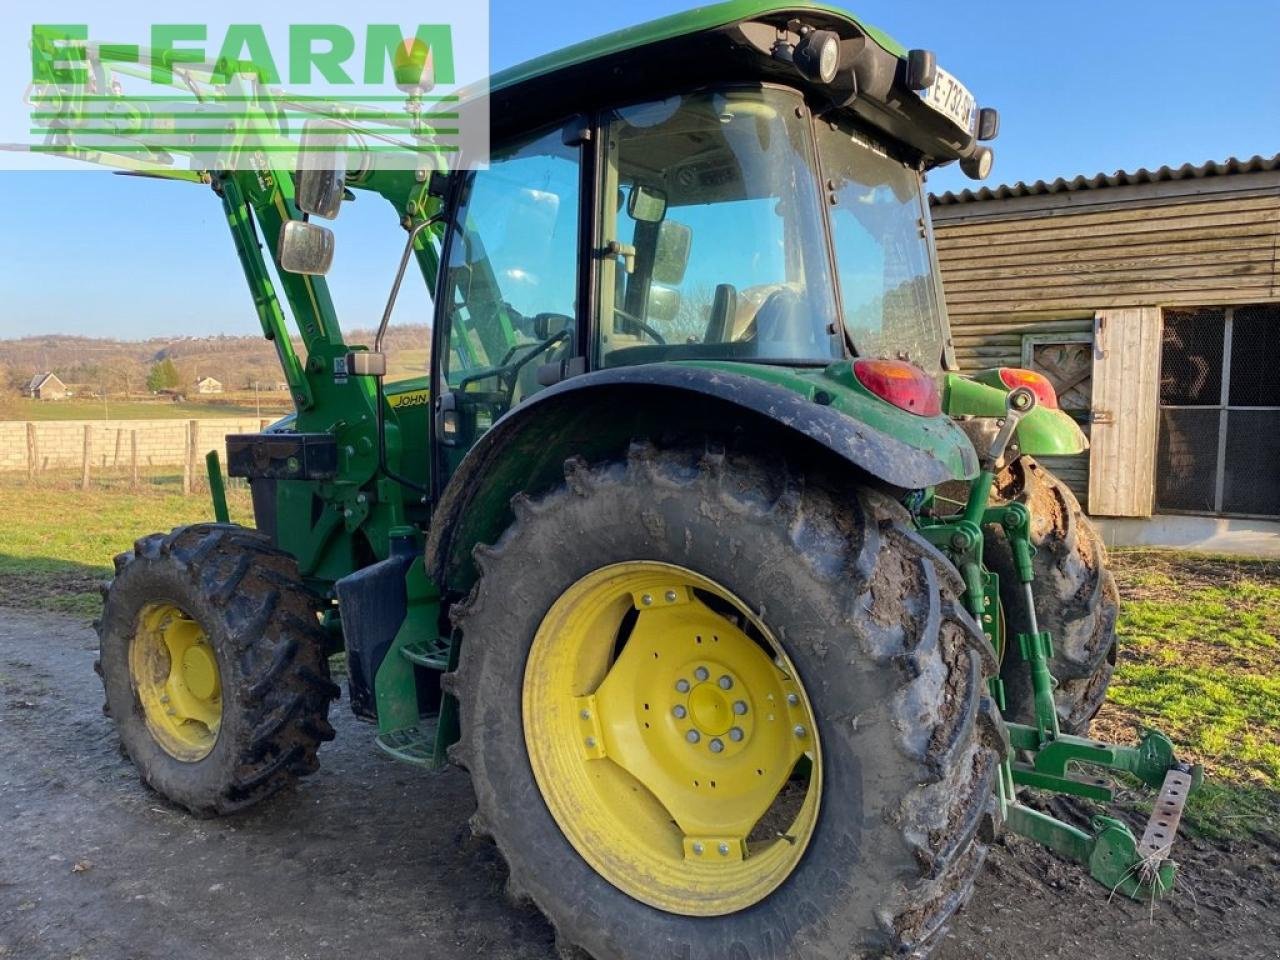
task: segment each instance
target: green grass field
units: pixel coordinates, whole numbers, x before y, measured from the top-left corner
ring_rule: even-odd
[[[1235,836],[1253,829],[1280,829],[1280,562],[1223,558],[1168,551],[1114,551],[1113,564],[1124,597],[1119,630],[1123,640],[1111,698],[1095,726],[1097,735],[1127,743],[1144,724],[1167,731],[1185,755],[1206,764],[1210,780],[1188,812],[1188,825],[1210,836]],[[99,607],[98,583],[110,574],[111,558],[140,535],[209,517],[211,510],[205,496],[183,497],[164,481],[134,492],[122,487],[81,493],[71,481],[44,483],[36,491],[18,480],[0,481],[0,510],[8,519],[0,541],[0,604],[56,611],[92,619]],[[252,515],[246,490],[231,490],[232,518],[247,523]]]
[[[155,400],[108,400],[104,407],[102,400],[74,399],[59,401],[40,401],[16,398],[2,398],[0,402],[0,420],[26,421],[94,420],[186,419],[237,417],[254,417],[258,410],[251,397],[246,403],[236,398],[214,402],[191,401],[179,403]],[[262,403],[262,417],[275,419],[284,412],[288,403],[287,394],[282,401],[277,394],[272,396],[272,403]]]

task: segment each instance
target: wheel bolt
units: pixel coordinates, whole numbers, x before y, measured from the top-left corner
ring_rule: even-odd
[[[697,744],[700,740],[700,733],[696,730],[689,730],[686,734],[686,740],[691,744]]]
[[[723,856],[728,856],[729,852],[729,845],[726,843],[720,843],[718,847],[718,852]]]
[[[721,753],[724,749],[724,744],[719,738],[710,740],[709,747],[712,753]]]
[[[690,685],[688,681],[682,678],[683,679],[678,680],[675,686],[676,690],[681,693],[686,693],[690,690]]]
[[[687,711],[683,705],[676,705],[673,709],[673,715],[678,719],[682,719],[686,717]]]
[[[733,710],[736,715],[745,715],[748,711],[748,706],[746,702],[742,700],[737,700],[733,705]]]
[[[802,725],[796,725],[793,730],[794,733],[797,738],[804,738],[807,732],[805,727]]]
[[[641,600],[643,605],[647,606],[652,604],[653,600],[652,596],[649,594],[643,594]]]
[[[701,842],[696,842],[692,845],[692,849],[695,855],[700,856],[703,854],[703,846]]]
[[[797,706],[799,703],[799,699],[798,695],[794,693],[787,694],[787,701],[790,706]]]
[[[729,732],[728,735],[731,740],[735,742],[739,742],[743,740],[744,734],[740,727],[732,727]]]
[[[596,741],[594,737],[587,737],[585,743],[587,747],[593,749],[596,747]]]
[[[669,602],[674,603],[677,599],[677,593],[673,590],[668,590],[665,595],[665,599]]]
[[[584,709],[580,711],[580,719],[586,720],[590,719],[590,713],[588,710]]]
[[[698,667],[695,671],[695,677],[700,681],[706,681],[709,677],[709,671],[704,667]]]
[[[733,682],[732,678],[726,675],[724,675],[719,678],[718,684],[721,689],[728,690],[733,687]]]

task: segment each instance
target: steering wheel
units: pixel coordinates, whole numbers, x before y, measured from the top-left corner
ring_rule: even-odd
[[[631,314],[621,308],[614,306],[614,312],[619,316],[648,336],[658,344],[663,345],[667,343],[664,336],[642,319]]]
[[[561,330],[539,342],[531,344],[518,344],[510,348],[499,365],[469,375],[461,379],[455,388],[455,392],[464,396],[468,385],[485,379],[496,378],[508,396],[514,389],[515,382],[521,370],[536,357],[563,341],[570,339],[569,331]],[[511,360],[518,351],[527,348],[531,348],[517,360]]]

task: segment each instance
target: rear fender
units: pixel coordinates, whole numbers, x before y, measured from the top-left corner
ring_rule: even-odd
[[[509,501],[518,493],[537,495],[564,482],[564,462],[573,455],[595,463],[623,456],[632,440],[646,436],[662,442],[699,441],[709,436],[815,467],[858,475],[864,482],[899,494],[956,479],[966,479],[976,473],[976,459],[968,442],[956,429],[957,442],[949,460],[834,409],[830,393],[815,389],[807,394],[760,378],[720,369],[673,364],[655,364],[603,370],[569,379],[542,392],[502,417],[472,448],[446,487],[435,510],[426,549],[427,569],[437,584],[452,593],[465,592],[477,576],[470,552],[477,543],[493,543],[513,520]],[[938,418],[938,430],[955,430],[946,418]],[[913,421],[935,428],[931,421],[913,417]]]
[[[997,378],[987,374],[999,374],[997,369],[978,374],[974,379],[950,373],[945,377],[943,388],[944,411],[952,417],[971,418],[961,424],[979,449],[987,449],[998,430],[997,421],[1006,414],[1006,398],[1010,390]],[[1039,457],[1075,455],[1088,450],[1089,442],[1081,428],[1070,415],[1059,409],[1039,405],[1019,421],[1014,439],[1018,453]]]

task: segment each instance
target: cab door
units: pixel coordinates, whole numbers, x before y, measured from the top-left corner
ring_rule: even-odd
[[[532,136],[494,153],[489,169],[464,174],[445,241],[433,339],[434,432],[437,491],[441,490],[468,451],[501,416],[559,378],[579,351],[580,238],[582,234],[581,146],[567,146],[561,128]]]

